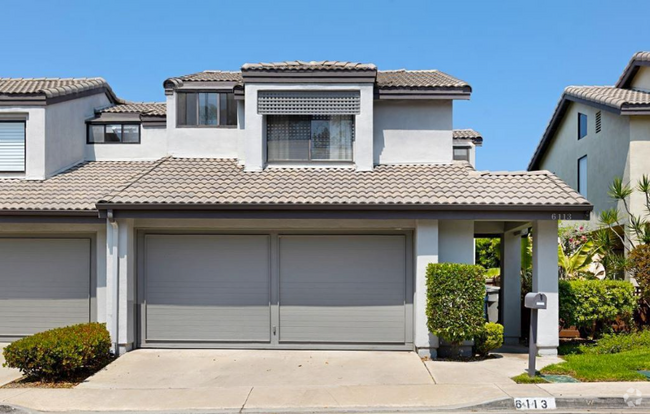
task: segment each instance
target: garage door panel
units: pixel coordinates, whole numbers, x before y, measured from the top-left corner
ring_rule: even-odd
[[[321,236],[282,236],[280,244],[280,342],[365,343],[404,343],[406,319],[405,310],[405,289],[406,247],[405,236],[360,236],[325,235]]]
[[[146,340],[151,341],[239,341],[270,342],[270,302],[269,237],[254,235],[147,235],[145,242],[145,254]]]
[[[0,240],[0,261],[2,268],[0,275],[0,335],[11,337],[23,336],[50,329],[90,321],[90,284],[91,270],[90,239],[64,239],[8,238]]]

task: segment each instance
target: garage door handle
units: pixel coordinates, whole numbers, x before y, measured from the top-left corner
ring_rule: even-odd
[[[273,326],[273,334],[275,337],[276,333],[276,326]]]

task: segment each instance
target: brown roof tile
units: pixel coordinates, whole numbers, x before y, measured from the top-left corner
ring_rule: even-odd
[[[634,90],[617,88],[612,86],[570,86],[565,89],[565,95],[604,105],[617,109],[622,109],[625,107],[639,107],[650,106],[650,93]]]
[[[0,78],[0,94],[9,95],[43,95],[49,98],[71,94],[93,89],[102,88],[111,89],[108,84],[103,78],[97,77],[95,78]]]
[[[630,82],[639,66],[643,65],[647,65],[650,60],[650,51],[641,51],[634,54],[626,66],[615,85],[618,88],[627,88]]]
[[[270,168],[262,172],[247,172],[233,159],[202,159],[168,158],[123,190],[103,199],[106,203],[199,204],[289,204],[372,205],[449,205],[549,206],[590,205],[584,198],[549,172],[488,173],[475,171],[466,163],[419,165],[382,165],[369,172],[360,172],[350,168],[323,169],[319,168]]]
[[[466,140],[470,140],[477,145],[481,145],[483,141],[482,135],[478,132],[472,129],[455,129],[452,133],[453,139]]]
[[[0,179],[0,210],[95,210],[96,202],[109,194],[122,188],[133,180],[152,168],[157,162],[137,161],[120,162],[114,161],[94,161],[80,164],[51,178],[43,180]]]
[[[463,81],[438,70],[403,70],[383,71],[379,71],[377,75],[377,85],[381,88],[464,88],[469,87],[469,84]]]
[[[247,63],[243,65],[241,69],[244,71],[263,71],[267,70],[292,71],[302,70],[315,71],[375,71],[377,67],[373,64],[369,64],[341,61],[285,61],[281,62],[261,63]]]
[[[143,102],[141,103],[134,102],[130,102],[109,107],[101,110],[100,113],[140,113],[145,115],[156,116],[166,116],[166,102],[158,103],[154,102],[148,103]]]

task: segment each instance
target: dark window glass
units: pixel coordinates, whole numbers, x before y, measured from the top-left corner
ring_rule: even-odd
[[[87,143],[140,143],[140,125],[136,124],[94,124],[88,126],[88,134]]]
[[[458,148],[453,148],[453,160],[469,161],[469,148],[457,147]]]
[[[177,111],[178,115],[177,124],[183,126],[192,126],[196,125],[205,126],[230,126],[237,125],[237,112],[236,104],[233,93],[200,92],[196,93],[179,92],[177,101],[178,107]]]
[[[588,119],[587,115],[580,113],[578,113],[578,139],[581,139],[587,135],[588,131],[587,125],[588,121]]]
[[[105,142],[104,136],[105,126],[103,125],[90,125],[89,128],[89,142],[92,143],[101,143]]]
[[[587,177],[588,172],[587,167],[587,157],[586,155],[578,159],[578,186],[577,191],[585,197],[587,197],[587,184],[588,186]]]
[[[267,119],[267,137],[268,161],[352,161],[352,152],[354,136],[354,116],[287,116],[269,115]]]
[[[122,124],[111,124],[106,126],[105,133],[105,142],[122,142]]]
[[[140,128],[139,125],[123,125],[123,138],[122,142],[129,143],[137,143],[140,141],[139,136],[139,132]]]

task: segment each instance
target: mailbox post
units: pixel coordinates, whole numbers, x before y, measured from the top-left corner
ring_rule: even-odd
[[[543,293],[536,293],[532,292],[527,294],[526,294],[524,302],[525,307],[531,309],[531,311],[529,341],[529,362],[528,371],[529,377],[533,378],[536,372],[535,363],[536,365],[538,318],[538,310],[547,308],[547,296]]]

